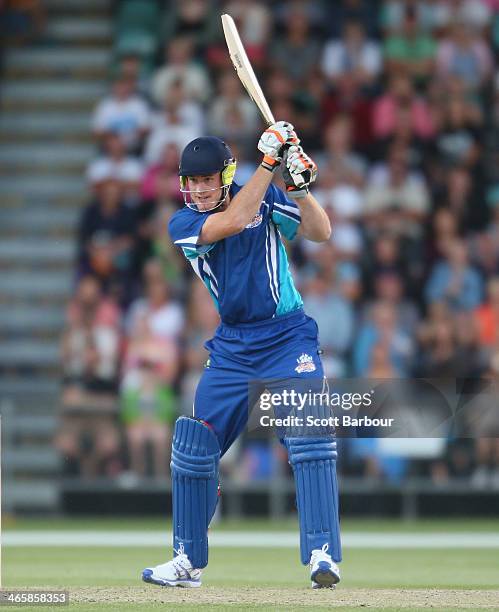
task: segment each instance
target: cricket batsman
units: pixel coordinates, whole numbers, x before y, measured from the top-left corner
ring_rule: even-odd
[[[242,187],[232,182],[237,164],[228,146],[217,137],[197,138],[186,146],[181,156],[179,175],[185,206],[174,214],[169,223],[170,237],[182,251],[211,294],[222,320],[214,337],[206,343],[209,359],[196,391],[192,417],[181,416],[176,421],[172,445],[173,546],[174,556],[171,561],[143,570],[142,580],[162,586],[200,587],[202,570],[208,563],[208,528],[217,504],[219,460],[246,427],[248,416],[248,382],[260,379],[306,379],[307,384],[324,379],[319,349],[316,322],[304,313],[302,299],[294,285],[281,235],[291,240],[298,234],[309,240],[320,242],[329,240],[331,229],[328,217],[309,190],[317,175],[317,166],[303,150],[292,125],[280,120],[264,131],[257,145],[264,158],[249,181]],[[341,579],[337,563],[341,561],[336,470],[337,451],[334,433],[300,436],[291,430],[280,438],[287,451],[295,482],[300,531],[301,562],[309,565],[313,588],[333,587]],[[274,173],[282,163],[287,195],[272,184]]]

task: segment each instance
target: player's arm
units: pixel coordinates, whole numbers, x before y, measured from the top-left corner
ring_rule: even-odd
[[[286,184],[287,195],[292,198],[300,209],[301,222],[298,234],[312,241],[319,242],[327,241],[331,234],[331,226],[329,218],[314,196],[309,191],[309,185],[315,181],[317,174],[317,167],[315,163],[303,150],[300,146],[295,145],[290,147],[286,155],[283,177]]]
[[[210,244],[241,232],[252,219],[259,210],[264,196],[273,178],[273,174],[281,162],[284,145],[298,141],[292,125],[286,122],[280,121],[266,129],[258,142],[258,148],[264,155],[262,162],[248,182],[243,186],[230,202],[226,210],[208,216],[203,226],[198,244]]]

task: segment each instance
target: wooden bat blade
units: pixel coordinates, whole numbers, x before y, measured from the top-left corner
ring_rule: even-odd
[[[242,43],[234,21],[231,16],[224,13],[221,17],[223,29],[230,57],[236,71],[240,80],[250,97],[258,107],[267,125],[275,124],[275,119],[262,91]]]

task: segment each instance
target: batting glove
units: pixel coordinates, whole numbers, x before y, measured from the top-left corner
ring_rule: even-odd
[[[295,145],[291,145],[287,151],[285,157],[285,164],[283,168],[283,178],[286,185],[287,192],[291,197],[296,198],[304,197],[308,194],[310,184],[316,180],[317,174],[317,166],[313,160],[304,152],[301,146]]]
[[[282,160],[285,148],[291,144],[298,144],[299,140],[291,123],[280,121],[270,126],[269,126],[261,136],[258,145],[258,149],[265,155],[261,165],[266,169],[272,172],[278,167]]]

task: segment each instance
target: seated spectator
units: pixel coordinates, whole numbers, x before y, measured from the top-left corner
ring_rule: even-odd
[[[104,474],[109,475],[115,474],[120,467],[118,458],[120,442],[115,419],[116,394],[118,386],[120,347],[120,312],[115,303],[101,294],[97,280],[89,275],[80,280],[75,295],[69,304],[62,343],[63,386],[61,423],[55,441],[56,446],[64,456],[68,470],[89,478]]]
[[[152,200],[157,204],[173,202],[183,202],[179,185],[178,170],[180,155],[178,146],[174,143],[167,143],[163,148],[161,155],[157,163],[148,168],[143,178],[141,188],[141,197],[145,200]]]
[[[421,179],[409,171],[407,149],[394,146],[390,152],[386,172],[378,172],[376,177],[372,177],[366,191],[365,212],[367,223],[373,229],[391,229],[399,234],[415,237],[419,237],[421,232],[420,223],[427,215],[430,203],[426,185]]]
[[[394,270],[385,270],[378,272],[374,279],[374,301],[366,302],[362,314],[363,318],[368,319],[372,318],[372,310],[376,304],[383,302],[393,306],[398,317],[398,325],[412,336],[415,330],[419,319],[419,315],[416,307],[412,301],[406,299],[405,292],[404,281],[403,277]]]
[[[145,160],[147,164],[154,164],[158,162],[162,151],[167,144],[173,143],[179,150],[183,150],[186,145],[204,132],[204,117],[200,104],[187,98],[186,83],[184,77],[170,83],[168,93],[163,102],[162,112],[154,117],[151,128],[151,132],[148,138],[145,149]]]
[[[257,67],[264,66],[268,60],[267,47],[272,25],[271,13],[266,3],[260,0],[249,2],[245,0],[229,0],[225,5],[225,11],[233,17],[236,22],[241,38],[251,64]]]
[[[127,152],[124,140],[119,133],[109,132],[103,136],[103,155],[99,157],[90,163],[87,169],[87,179],[97,193],[103,183],[109,180],[113,180],[121,183],[124,195],[132,204],[136,201],[138,195],[138,191],[143,172],[143,168],[142,164],[138,159],[127,154]]]
[[[438,5],[439,1],[435,2],[431,0],[385,0],[381,9],[380,17],[381,25],[384,31],[388,33],[401,30],[408,10],[413,10],[418,28],[422,31],[431,31],[436,27],[438,18],[436,5]]]
[[[341,377],[347,375],[346,355],[352,343],[355,323],[355,315],[352,303],[342,295],[340,281],[334,288],[332,275],[323,271],[318,274],[307,283],[304,293],[304,301],[306,312],[315,319],[318,325],[322,349],[325,353],[322,357],[326,377]]]
[[[384,46],[384,53],[389,73],[401,73],[409,75],[411,79],[419,84],[425,84],[431,76],[436,49],[435,42],[431,36],[420,29],[416,10],[412,4],[406,4],[402,26],[399,30],[387,36]]]
[[[486,29],[490,24],[492,9],[489,0],[460,0],[457,2],[454,0],[439,0],[436,7],[436,25],[441,29],[445,31],[452,27],[456,23],[460,23],[467,24],[476,30],[476,31]],[[491,0],[493,5],[495,0]]]
[[[186,373],[182,382],[182,412],[187,415],[191,414],[195,391],[204,366],[209,356],[204,344],[207,338],[212,337],[220,321],[219,315],[209,294],[201,280],[196,278],[191,285],[188,297],[187,312],[187,323],[184,336]]]
[[[439,76],[445,78],[455,75],[459,76],[469,89],[477,89],[482,87],[492,76],[493,63],[491,51],[486,43],[476,31],[468,24],[464,22],[456,22],[453,26],[449,36],[441,40],[438,47],[436,62],[437,71]]]
[[[369,0],[340,0],[333,2],[323,2],[324,9],[327,13],[322,21],[321,25],[329,30],[327,33],[330,37],[339,38],[346,24],[350,21],[356,21],[362,24],[366,31],[369,37],[377,37],[379,26],[379,10],[378,3],[374,3]]]
[[[372,86],[382,69],[382,57],[380,49],[377,43],[366,39],[362,23],[355,21],[349,21],[343,26],[342,38],[338,40],[334,39],[327,42],[324,48],[322,56],[322,71],[329,81],[334,85],[339,77],[349,72],[356,81],[357,86],[368,87]]]
[[[240,82],[233,69],[221,74],[218,80],[217,94],[213,100],[208,115],[208,132],[231,141],[240,142],[244,147],[248,140],[253,140],[255,132],[259,129],[260,121],[257,108],[242,89]],[[235,124],[229,120],[235,114],[241,118],[240,125]]]
[[[326,127],[324,131],[324,151],[320,153],[314,158],[316,162],[321,169],[321,172],[330,170],[335,185],[342,184],[346,184],[357,187],[362,187],[364,182],[366,169],[366,162],[364,158],[353,151],[353,124],[351,118],[345,114],[338,114]]]
[[[98,197],[83,210],[79,223],[78,234],[78,261],[80,274],[92,273],[98,278],[105,289],[110,289],[115,282],[130,282],[129,272],[132,264],[132,251],[134,244],[135,213],[125,205],[122,198],[123,194],[120,183],[113,181],[107,181],[100,187]]]
[[[371,367],[375,347],[380,344],[389,350],[390,363],[394,370],[396,377],[406,376],[409,372],[413,355],[413,341],[407,330],[398,324],[399,316],[395,305],[380,301],[374,304],[369,317],[360,327],[354,347],[353,362],[354,376],[366,376]]]
[[[488,281],[487,286],[487,301],[474,311],[474,315],[478,330],[480,344],[484,347],[492,348],[493,347],[499,347],[499,276],[495,276]]]
[[[182,0],[182,2],[174,3],[170,3],[168,9],[165,13],[164,24],[162,30],[162,39],[168,42],[173,39],[179,37],[188,37],[192,39],[196,55],[201,57],[206,48],[212,41],[215,35],[216,29],[219,25],[218,15],[212,10],[213,6],[213,2],[202,0]]]
[[[471,248],[474,259],[484,272],[491,275],[495,275],[499,274],[499,184],[489,188],[487,195],[487,202],[491,208],[492,217],[485,229],[474,236],[471,241]]]
[[[399,111],[404,110],[409,113],[411,130],[416,137],[423,140],[433,137],[435,133],[435,128],[429,106],[422,97],[415,94],[411,81],[406,75],[395,75],[390,80],[387,92],[376,100],[374,104],[372,117],[374,134],[377,139],[386,139],[392,136],[395,132]]]
[[[437,156],[438,164],[445,169],[454,165],[461,165],[470,168],[474,168],[479,160],[481,149],[480,145],[481,135],[480,127],[469,113],[466,105],[461,98],[452,98],[445,104],[441,126],[434,143]]]
[[[328,92],[323,98],[321,105],[321,120],[324,125],[329,124],[334,117],[340,113],[350,116],[353,127],[353,147],[357,150],[363,152],[368,153],[373,142],[372,121],[372,103],[368,97],[364,94],[354,78],[350,73],[345,73],[338,79],[336,87],[333,91]]]
[[[448,246],[444,259],[434,265],[425,288],[425,297],[428,304],[443,301],[453,310],[472,310],[480,305],[483,293],[481,276],[475,268],[469,264],[467,246],[460,240],[456,240]]]
[[[211,96],[211,88],[206,69],[194,60],[194,48],[192,38],[187,36],[179,36],[174,38],[167,44],[164,65],[158,69],[153,76],[151,92],[153,100],[158,107],[163,108],[171,93],[171,89],[177,87],[180,81],[185,91],[185,97],[193,102],[202,103],[206,102]]]
[[[178,304],[170,300],[167,284],[164,280],[160,264],[152,259],[145,267],[145,297],[132,304],[127,326],[128,345],[125,357],[122,387],[122,415],[125,422],[131,469],[133,473],[143,476],[147,474],[147,445],[151,443],[153,455],[153,475],[166,476],[168,472],[168,451],[172,425],[177,415],[173,386],[179,370],[179,337],[183,324],[182,310]]]
[[[270,62],[273,68],[283,71],[294,81],[295,88],[302,86],[307,76],[316,66],[320,57],[320,41],[315,37],[311,36],[311,26],[308,7],[299,3],[289,3],[288,10],[285,15],[283,35],[277,35],[270,47]]]
[[[36,38],[42,33],[46,22],[46,11],[44,7],[44,3],[39,0],[4,0],[0,5],[0,37],[3,41],[19,45],[23,45]]]
[[[139,149],[150,127],[150,110],[145,100],[136,94],[136,83],[135,78],[118,74],[113,81],[111,94],[100,101],[94,111],[92,121],[92,128],[96,137],[102,141],[110,131],[120,135],[124,142],[128,151],[135,151]]]

